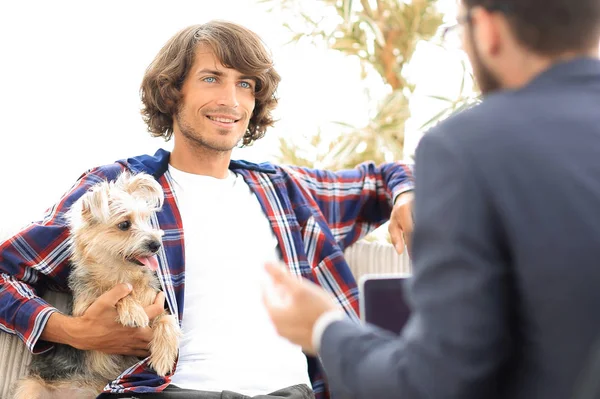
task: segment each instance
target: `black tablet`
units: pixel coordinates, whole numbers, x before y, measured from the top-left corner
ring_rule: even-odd
[[[409,318],[410,311],[405,299],[404,292],[404,285],[406,281],[411,276],[404,274],[391,274],[387,275],[366,275],[361,278],[359,282],[360,291],[359,293],[361,321],[369,323],[390,331],[396,334],[400,333]]]

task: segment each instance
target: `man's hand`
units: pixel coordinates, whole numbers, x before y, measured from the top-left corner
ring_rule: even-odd
[[[59,313],[52,314],[40,339],[67,344],[81,350],[95,350],[110,354],[129,355],[144,357],[149,356],[149,346],[153,333],[150,327],[140,328],[126,327],[117,322],[118,317],[116,307],[118,301],[130,294],[131,288],[125,284],[119,284],[109,291],[100,296],[80,317],[65,316]],[[164,312],[164,294],[159,292],[153,304],[145,308],[148,318],[151,320]]]
[[[396,199],[390,218],[389,229],[388,227],[392,242],[396,250],[400,254],[403,252],[405,244],[410,254],[411,250],[411,242],[413,230],[413,223],[412,210],[414,195],[412,191],[400,194]]]
[[[313,327],[320,316],[328,311],[337,309],[334,298],[313,283],[305,279],[299,279],[291,275],[286,268],[276,264],[268,263],[266,269],[273,282],[272,290],[266,289],[263,293],[263,301],[279,335],[302,347],[305,353],[312,355],[317,354],[312,342]]]

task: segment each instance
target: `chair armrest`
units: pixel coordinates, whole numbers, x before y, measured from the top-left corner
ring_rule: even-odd
[[[403,253],[399,255],[392,244],[385,242],[360,240],[345,250],[345,257],[357,282],[363,275],[368,274],[412,273],[412,265],[406,247]]]
[[[26,373],[28,364],[31,358],[31,354],[23,343],[16,335],[5,333],[0,330],[0,398],[8,398],[9,391],[15,381]],[[63,312],[67,310],[70,297],[68,294],[49,291],[43,298]]]

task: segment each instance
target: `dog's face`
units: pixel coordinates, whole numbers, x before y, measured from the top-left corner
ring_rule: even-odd
[[[73,256],[84,264],[92,262],[110,267],[116,266],[147,267],[152,270],[159,268],[155,254],[160,250],[163,232],[152,227],[150,221],[152,215],[163,206],[163,189],[152,176],[145,174],[132,175],[124,172],[115,182],[103,182],[94,186],[73,205],[69,213],[70,227],[72,236]]]

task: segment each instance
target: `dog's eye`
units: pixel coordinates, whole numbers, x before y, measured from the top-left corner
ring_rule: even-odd
[[[127,231],[131,226],[131,222],[129,221],[122,221],[124,222],[120,222],[117,226],[120,230],[125,231]]]

